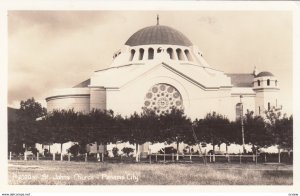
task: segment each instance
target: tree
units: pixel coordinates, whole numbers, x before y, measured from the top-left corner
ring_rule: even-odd
[[[76,140],[76,131],[79,127],[75,126],[78,119],[78,113],[74,112],[74,110],[55,110],[45,117],[44,126],[48,128],[47,129],[43,129],[44,134],[43,135],[45,136],[43,142],[47,141],[47,143],[60,143],[61,145],[61,153],[63,148],[63,144],[70,141],[74,141],[75,138]],[[44,132],[47,131],[48,133]]]
[[[170,113],[166,113],[160,116],[161,129],[159,134],[161,138],[157,141],[171,143],[176,141],[177,151],[178,152],[179,143],[181,142],[185,142],[190,143],[192,139],[192,135],[191,128],[192,124],[190,119],[184,114],[183,110],[181,110],[173,108]]]
[[[36,119],[42,117],[46,115],[46,108],[42,107],[40,103],[36,102],[34,98],[30,98],[32,99],[28,99],[25,101],[21,101],[20,104],[20,109],[16,112],[17,118],[16,116],[16,121],[8,123],[8,140],[9,150],[11,150],[15,149],[18,153],[22,152],[20,148],[19,144],[24,144],[25,149],[24,150],[26,150],[28,146],[32,146],[40,140],[42,136],[39,131],[38,127],[36,125]],[[19,146],[19,147],[15,148],[10,148],[12,147],[16,146],[14,147]]]
[[[283,148],[288,150],[292,150],[293,148],[293,116],[287,117],[286,117],[285,113],[283,116],[280,110],[275,110],[277,109],[273,108],[265,112],[266,116],[265,120],[268,131],[271,132],[274,140],[274,144],[277,144],[279,148]]]
[[[128,135],[129,137],[125,138],[129,141],[130,144],[135,144],[136,146],[136,161],[138,161],[138,145],[141,144],[145,143],[147,139],[144,129],[144,125],[142,123],[141,115],[135,112],[135,113],[125,120],[127,125]]]
[[[21,101],[20,103],[19,116],[20,118],[25,119],[32,121],[35,121],[37,118],[45,116],[47,113],[47,112],[46,108],[42,107],[42,105],[38,102],[36,102],[34,98],[30,98],[25,101]]]
[[[293,148],[293,116],[288,117],[290,118],[284,117],[277,121],[276,121],[274,130],[275,136],[277,140],[277,144],[279,145],[279,148],[287,149],[288,150],[292,150]]]
[[[204,119],[196,119],[194,122],[195,129],[195,133],[197,137],[199,140],[207,143],[211,143],[213,147],[213,153],[215,153],[215,147],[216,145],[220,145],[223,143],[228,143],[233,140],[230,136],[229,138],[227,133],[231,130],[230,121],[224,116],[215,112],[211,113],[208,113]]]
[[[247,111],[247,112],[244,117],[244,125],[245,139],[245,143],[253,146],[253,152],[258,149],[264,147],[268,147],[274,144],[274,138],[272,133],[268,128],[267,130],[266,125],[264,119],[260,116],[255,116],[253,111]]]

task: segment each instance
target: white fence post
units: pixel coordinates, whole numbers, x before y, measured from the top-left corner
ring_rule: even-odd
[[[280,155],[281,151],[280,153],[280,148],[278,148],[278,163],[281,163],[281,159]]]
[[[63,161],[63,154],[61,153],[60,161]]]
[[[264,157],[266,158],[264,158],[266,163],[267,161],[266,152]]]
[[[68,153],[68,161],[70,161],[70,153]]]
[[[157,152],[155,157],[156,159],[156,163],[157,161]]]
[[[255,160],[256,165],[258,161],[257,158],[258,158],[257,155],[257,151],[256,149],[255,155],[256,159]]]
[[[174,154],[172,152],[172,162],[174,162]]]
[[[27,160],[27,154],[25,150],[24,155],[24,160]]]
[[[205,148],[204,155],[204,159],[206,165],[207,163],[207,153]]]
[[[239,156],[240,163],[241,165],[241,160],[242,156],[241,158],[241,153],[239,149]]]
[[[39,152],[37,152],[37,160],[39,160]]]
[[[9,155],[9,160],[11,160],[12,156],[12,152],[10,152]]]
[[[192,155],[190,153],[190,158],[189,156],[191,163],[192,161]]]
[[[101,154],[97,153],[96,158],[99,163],[100,161],[100,155]]]
[[[85,153],[85,162],[87,162],[87,153]]]
[[[51,154],[53,155],[53,161],[55,161],[55,153]]]

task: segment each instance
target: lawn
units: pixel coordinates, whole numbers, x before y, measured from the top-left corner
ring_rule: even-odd
[[[48,161],[8,161],[9,184],[20,185],[51,185],[55,184],[60,185],[292,185],[293,181],[293,174],[292,165],[264,164],[228,164],[222,163],[208,164],[176,163],[162,164],[158,163],[154,164],[144,163],[108,163],[86,162],[49,161]]]

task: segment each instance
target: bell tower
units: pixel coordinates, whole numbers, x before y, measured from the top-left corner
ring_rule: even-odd
[[[264,71],[257,74],[258,75],[254,74],[253,85],[253,90],[254,90],[256,94],[255,103],[255,114],[258,115],[264,115],[264,112],[273,108],[277,108],[276,109],[280,108],[279,106],[278,99],[279,87],[277,78],[271,73],[269,72]]]

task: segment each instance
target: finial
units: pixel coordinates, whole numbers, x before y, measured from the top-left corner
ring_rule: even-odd
[[[258,70],[256,66],[254,66],[253,75],[256,76],[258,74]]]
[[[157,13],[157,25],[159,25],[159,15]]]

